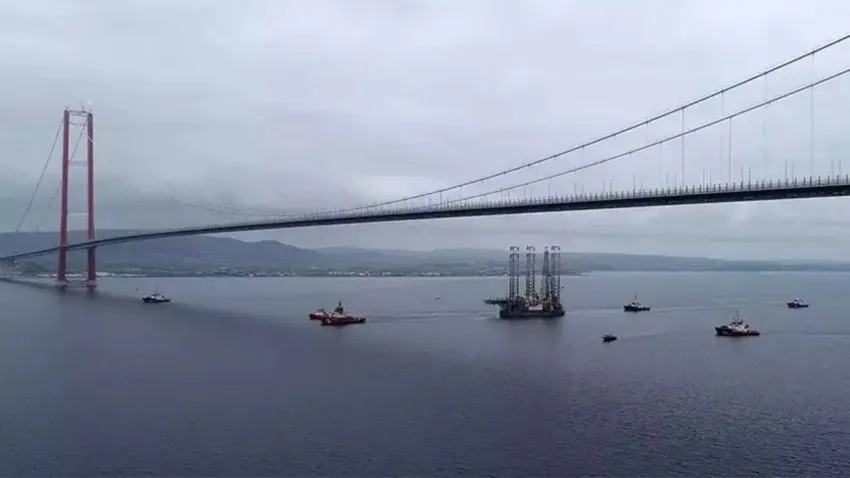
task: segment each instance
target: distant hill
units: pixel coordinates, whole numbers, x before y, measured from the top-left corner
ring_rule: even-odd
[[[378,250],[347,247],[336,247],[313,249],[300,248],[275,241],[248,242],[221,236],[193,236],[122,244],[98,249],[98,270],[105,272],[132,272],[148,274],[205,274],[263,273],[306,275],[326,275],[332,273],[442,274],[465,275],[501,275],[507,273],[508,251],[470,248],[426,251]],[[707,271],[850,270],[850,263],[814,261],[734,261],[704,258],[598,253],[562,253],[564,272],[619,271]],[[0,254],[4,255],[55,246],[59,240],[57,232],[0,233]],[[32,272],[55,271],[55,255],[26,261],[24,269]],[[73,269],[83,269],[85,262],[85,251],[69,253],[69,266]],[[135,231],[102,230],[97,233],[100,239]],[[84,240],[84,232],[72,231],[69,235],[72,242]]]

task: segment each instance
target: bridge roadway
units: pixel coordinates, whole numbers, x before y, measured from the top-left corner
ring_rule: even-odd
[[[783,181],[769,181],[660,189],[581,194],[569,196],[496,201],[484,201],[468,204],[458,201],[429,206],[385,209],[376,211],[368,209],[305,214],[255,221],[204,226],[195,226],[106,238],[70,244],[65,249],[71,251],[138,241],[197,235],[337,225],[505,215],[591,210],[739,202],[849,196],[850,192],[850,175],[844,176],[805,178]],[[0,257],[0,261],[10,261],[57,253],[60,246]]]

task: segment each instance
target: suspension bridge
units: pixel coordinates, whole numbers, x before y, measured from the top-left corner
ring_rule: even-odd
[[[60,197],[58,244],[54,247],[13,253],[0,258],[3,264],[56,253],[57,257],[56,285],[68,286],[67,254],[72,251],[87,250],[86,287],[97,287],[96,249],[131,242],[195,235],[369,223],[609,209],[850,196],[850,175],[843,174],[840,153],[850,145],[844,142],[846,127],[841,102],[849,88],[841,82],[850,70],[850,54],[831,55],[850,39],[847,35],[696,99],[563,151],[455,185],[392,200],[330,211],[273,214],[200,204],[194,205],[216,211],[255,217],[250,220],[167,229],[97,239],[95,225],[95,161],[94,114],[87,109],[65,109],[53,145],[61,144],[61,179],[53,198]],[[86,240],[69,243],[69,168],[76,163],[86,167]],[[85,138],[85,160],[78,162],[74,160],[79,141],[71,148],[71,126],[80,126],[80,138]],[[15,231],[20,231],[34,204],[31,198]],[[49,154],[32,197],[40,188],[51,160]],[[769,129],[778,131],[779,143],[772,145],[767,139]],[[545,194],[534,194],[534,188],[547,189]],[[571,191],[563,181],[573,179]],[[754,146],[760,136],[760,149]]]

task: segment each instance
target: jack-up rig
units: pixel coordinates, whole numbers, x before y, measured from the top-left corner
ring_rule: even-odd
[[[525,256],[526,267],[525,274],[525,296],[519,295],[520,283],[519,271],[520,251],[519,246],[510,246],[509,273],[509,292],[507,298],[494,298],[486,299],[485,303],[491,305],[498,305],[500,309],[500,318],[508,319],[553,318],[563,317],[565,313],[561,300],[561,273],[560,246],[549,246],[544,248],[542,269],[541,290],[539,295],[536,286],[536,271],[535,267],[537,253],[533,246],[527,246]]]

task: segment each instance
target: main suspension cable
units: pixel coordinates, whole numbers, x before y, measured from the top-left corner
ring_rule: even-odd
[[[443,202],[443,204],[453,204],[504,192],[535,184],[584,170],[649,149],[686,136],[716,125],[788,98],[850,73],[850,66],[838,72],[764,101],[715,120],[704,123],[698,126],[627,151],[563,171],[536,179],[493,190],[467,197]]]
[[[495,173],[484,176],[455,185],[398,199],[385,201],[373,204],[344,209],[338,212],[346,212],[385,206],[422,198],[450,191],[482,182],[535,166],[611,139],[652,123],[726,93],[766,76],[850,39],[850,32],[841,37],[797,56],[789,60],[708,94],[680,106],[655,115],[647,119],[598,138],[560,152]]]
[[[15,232],[19,232],[20,228],[22,225],[31,209],[33,202],[43,180],[49,165],[63,125],[62,121],[60,121],[48,154],[42,169],[38,180],[22,216],[15,229]]]

